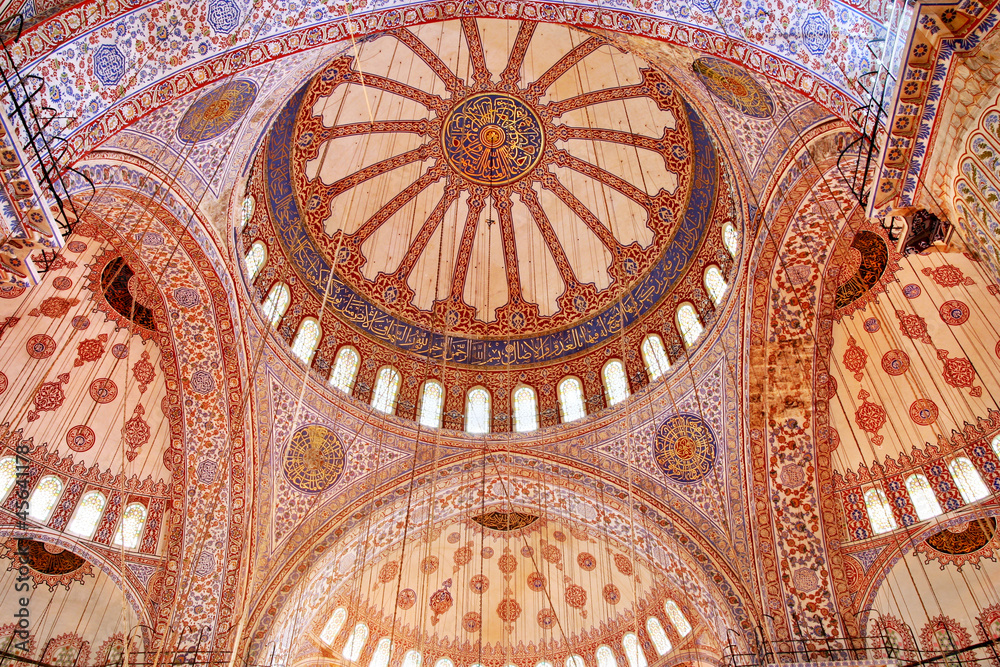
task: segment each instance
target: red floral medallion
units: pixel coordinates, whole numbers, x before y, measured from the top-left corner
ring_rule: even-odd
[[[104,404],[112,402],[117,396],[118,390],[116,385],[110,378],[100,378],[91,383],[89,390],[90,395],[93,400],[100,404]]]
[[[880,406],[866,400],[871,395],[863,389],[858,393],[858,398],[862,403],[857,410],[855,414],[855,420],[859,428],[869,433],[873,444],[877,446],[881,445],[883,441],[883,437],[877,433],[884,425],[886,421],[886,414],[884,409]]]
[[[848,341],[848,346],[843,357],[843,362],[846,367],[854,373],[854,378],[859,381],[863,379],[863,369],[867,359],[867,353],[860,347],[856,343],[855,339],[851,336]]]
[[[969,319],[970,313],[968,306],[961,301],[957,300],[950,300],[943,303],[939,309],[939,314],[943,322],[952,326],[957,326],[963,324]]]
[[[33,400],[35,408],[27,413],[27,420],[30,422],[38,419],[40,413],[44,411],[53,411],[60,408],[66,398],[61,385],[69,382],[69,373],[64,373],[58,376],[58,381],[44,383],[39,387],[34,396]]]
[[[935,422],[939,413],[938,408],[932,399],[918,399],[912,403],[909,410],[909,414],[912,421],[920,425],[929,425]]]
[[[94,445],[96,440],[94,431],[89,427],[85,425],[78,425],[71,428],[67,431],[66,438],[67,444],[72,451],[83,452],[87,451]]]
[[[141,357],[132,368],[133,377],[139,385],[140,393],[144,393],[148,386],[155,378],[155,374],[153,366],[149,361],[149,351],[143,351]]]
[[[149,441],[151,432],[148,423],[143,419],[144,411],[142,406],[137,404],[134,410],[133,417],[127,421],[122,430],[123,438],[128,447],[126,453],[126,457],[131,463],[137,456],[140,448]]]
[[[77,357],[74,361],[74,367],[82,366],[85,362],[90,362],[97,361],[105,351],[105,345],[109,335],[101,333],[96,339],[86,339],[80,342],[77,347]]]
[[[75,306],[79,303],[79,299],[53,296],[46,299],[41,303],[37,311],[32,310],[29,314],[37,316],[38,312],[47,317],[54,318],[58,318],[67,314],[71,307]]]
[[[926,323],[924,319],[917,315],[908,314],[896,309],[895,314],[898,319],[901,332],[909,338],[921,341],[928,344],[933,343],[928,333]]]
[[[943,377],[950,386],[957,388],[970,388],[970,395],[979,398],[982,394],[982,387],[974,385],[976,377],[975,369],[969,360],[964,358],[949,359],[949,351],[939,349],[936,356],[943,361]]]
[[[943,287],[955,287],[959,285],[972,285],[976,282],[971,278],[965,277],[959,268],[949,264],[945,264],[932,269],[928,267],[921,270],[923,274],[932,278],[934,282]]]
[[[36,359],[41,359],[49,357],[54,353],[56,346],[54,339],[46,334],[36,334],[29,338],[26,344],[26,349],[29,356]]]
[[[565,598],[568,605],[577,609],[581,609],[586,605],[587,597],[586,589],[576,584],[570,584],[566,589],[565,594]]]
[[[910,360],[907,354],[903,350],[895,349],[887,352],[882,356],[881,364],[883,371],[890,376],[898,376],[903,374],[910,368]]]
[[[513,598],[505,598],[498,604],[497,611],[498,616],[506,623],[514,623],[521,614],[521,607]]]

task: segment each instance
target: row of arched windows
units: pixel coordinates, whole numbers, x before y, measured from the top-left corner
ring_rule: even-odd
[[[103,492],[91,489],[82,495],[66,527],[66,532],[84,539],[92,539],[103,517],[107,499]],[[41,525],[47,524],[63,493],[65,485],[62,479],[54,475],[47,475],[40,479],[28,498],[28,517]],[[133,550],[138,549],[147,517],[147,507],[139,501],[127,505],[117,525],[111,544]],[[7,456],[0,459],[0,500],[6,499],[16,483],[16,456]]]
[[[971,460],[963,455],[948,462],[947,468],[963,500],[967,504],[981,500],[990,495],[989,489]],[[904,486],[907,494],[920,521],[930,519],[943,513],[941,505],[928,479],[923,473],[915,472],[904,479]],[[872,530],[876,535],[892,531],[899,527],[885,492],[880,487],[871,487],[864,491],[863,498]],[[993,439],[992,449],[1000,456],[1000,437]]]
[[[340,654],[347,662],[355,662],[359,660],[368,641],[370,630],[364,622],[358,622],[348,635]],[[636,633],[628,632],[622,636],[622,648],[629,667],[648,667],[647,659]],[[646,622],[647,632],[658,655],[663,656],[672,650],[672,645],[660,619],[651,615]],[[339,606],[333,613],[320,633],[320,639],[323,643],[332,646],[346,623],[347,609]],[[692,631],[692,627],[678,606],[671,598],[664,603],[664,612],[680,637],[687,637]],[[392,645],[390,637],[383,637],[378,642],[367,667],[388,667]],[[614,651],[607,644],[597,647],[594,658],[597,667],[619,667]],[[421,667],[422,655],[419,651],[410,649],[404,655],[401,667]],[[587,667],[587,663],[581,655],[570,655],[565,662],[565,667]],[[434,667],[455,667],[454,661],[445,656],[436,661]],[[555,667],[550,661],[541,660],[534,667]],[[479,662],[468,667],[483,667]]]

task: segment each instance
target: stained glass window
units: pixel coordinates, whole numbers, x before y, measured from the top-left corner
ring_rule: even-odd
[[[723,228],[723,243],[730,254],[734,257],[736,256],[739,248],[739,236],[735,227],[731,224],[726,223]]]
[[[276,326],[284,315],[290,303],[290,294],[289,289],[284,283],[279,283],[273,286],[263,304],[263,312],[265,319],[270,322],[272,326]]]
[[[991,445],[995,455],[1000,457],[1000,435],[993,438]]]
[[[523,386],[516,389],[513,395],[514,411],[514,426],[516,432],[527,432],[539,429],[536,397],[535,392],[531,387]]]
[[[28,517],[41,524],[47,523],[63,489],[63,482],[57,477],[51,475],[42,478],[29,497]]]
[[[246,225],[252,217],[255,207],[255,200],[251,195],[244,198],[242,204],[241,215],[242,225]]]
[[[127,549],[136,549],[139,545],[146,518],[147,511],[145,506],[141,503],[136,502],[130,504],[125,508],[114,537],[113,542],[114,546],[121,546],[124,533],[124,547]]]
[[[91,538],[99,522],[106,503],[106,497],[99,491],[89,491],[83,495],[79,502],[72,518],[67,527],[67,532],[87,539]]]
[[[369,630],[367,625],[363,623],[358,623],[353,630],[345,643],[342,653],[343,658],[350,662],[357,661],[363,650],[368,638]]]
[[[651,639],[655,649],[660,656],[664,655],[672,649],[672,644],[658,618],[652,616],[647,619],[646,626],[647,632]]]
[[[685,343],[689,347],[693,346],[704,330],[698,315],[693,306],[689,303],[684,303],[679,306],[677,310],[677,323]]]
[[[310,363],[321,338],[321,329],[317,320],[313,318],[309,317],[302,320],[292,344],[292,352],[303,361],[308,364]]]
[[[346,393],[350,393],[354,384],[360,363],[360,356],[354,348],[345,346],[340,349],[336,356],[333,370],[330,376],[330,383],[335,387]]]
[[[466,402],[466,432],[473,434],[485,434],[490,432],[490,393],[484,388],[480,387],[476,387],[469,390]]]
[[[669,368],[669,362],[661,337],[655,334],[651,334],[646,336],[641,345],[641,350],[649,379],[655,381],[664,375]]]
[[[630,667],[648,667],[646,657],[639,643],[637,636],[633,632],[628,632],[622,638],[622,645],[628,662]]]
[[[596,657],[597,667],[617,667],[617,661],[611,648],[605,645],[600,645],[596,651]]]
[[[321,632],[320,637],[321,641],[329,645],[333,643],[341,630],[347,618],[347,610],[343,607],[338,607],[333,613]]]
[[[565,667],[587,667],[582,657],[578,655],[570,655],[565,662]]]
[[[614,405],[626,399],[629,395],[629,388],[623,364],[620,360],[614,359],[605,364],[602,370],[602,376],[608,405]]]
[[[451,659],[446,657],[442,657],[437,660],[434,667],[455,667],[454,663]]]
[[[419,421],[421,425],[436,428],[440,427],[442,418],[444,395],[444,388],[442,384],[435,380],[428,380],[424,385],[422,392],[420,408]]]
[[[77,661],[77,657],[80,650],[79,646],[67,645],[57,649],[51,659],[51,664],[60,667],[72,667]]]
[[[968,457],[960,457],[953,460],[948,464],[948,468],[965,502],[970,503],[980,500],[990,495],[989,491],[978,472]]]
[[[422,660],[422,654],[418,651],[410,649],[405,654],[402,663],[402,667],[420,667]]]
[[[877,534],[888,532],[897,528],[897,525],[889,504],[883,491],[878,488],[870,488],[864,494],[864,500],[872,527],[873,531]]]
[[[369,663],[369,667],[387,667],[390,659],[392,646],[391,639],[387,637],[383,637],[378,642]]]
[[[7,456],[0,459],[0,502],[4,501],[16,482],[16,457],[12,456]]]
[[[720,270],[717,266],[713,265],[707,268],[704,275],[704,283],[707,291],[714,304],[718,306],[728,288],[728,286]]]
[[[925,520],[941,514],[942,510],[939,503],[927,478],[923,474],[917,473],[909,476],[905,481],[905,486],[915,509],[919,520]]]
[[[572,377],[567,377],[559,383],[558,388],[560,411],[562,422],[571,422],[586,416],[583,388],[582,384],[579,379]]]
[[[692,627],[689,622],[676,603],[676,602],[669,598],[664,604],[665,611],[669,619],[681,637],[685,637],[691,633]]]
[[[266,261],[267,254],[265,245],[262,242],[258,241],[253,243],[245,258],[248,281],[251,282],[255,279],[259,272],[263,267]]]
[[[371,404],[375,410],[387,414],[392,414],[395,409],[398,392],[400,386],[401,378],[400,374],[394,369],[390,367],[384,367],[378,371],[376,379],[374,392],[373,392]]]

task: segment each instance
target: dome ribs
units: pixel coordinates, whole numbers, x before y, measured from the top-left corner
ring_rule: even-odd
[[[501,82],[510,90],[515,89],[521,78],[521,69],[529,45],[535,31],[536,23],[529,21],[523,21],[520,26],[506,66],[501,76]]]
[[[665,130],[663,136],[658,139],[618,130],[599,128],[585,128],[565,126],[555,126],[553,133],[554,141],[580,140],[610,142],[646,150],[660,154],[663,158],[666,167],[675,172],[684,168],[687,156],[686,152],[680,154],[680,160],[674,153],[673,148],[674,142],[666,139],[669,130]]]
[[[607,42],[595,37],[591,37],[573,48],[539,78],[528,87],[524,94],[525,98],[535,102],[542,96],[553,83],[583,59],[602,46]]]
[[[450,183],[446,188],[444,194],[424,222],[396,270],[395,274],[399,281],[405,283],[417,261],[424,251],[431,238],[442,221],[445,214],[458,199],[461,193],[461,189]]]
[[[568,168],[590,177],[609,186],[649,210],[653,203],[652,199],[648,194],[621,178],[599,167],[574,156],[564,150],[555,150],[552,162],[562,167]]]
[[[472,78],[476,89],[484,89],[490,84],[491,74],[487,68],[484,49],[479,32],[478,23],[474,18],[463,18],[461,22],[470,52],[470,60],[473,66]]]
[[[425,63],[441,80],[449,92],[454,96],[460,95],[468,89],[465,83],[425,44],[413,33],[407,29],[400,29],[389,33],[406,46]]]
[[[424,189],[446,176],[448,172],[447,167],[441,162],[439,162],[426,171],[415,181],[385,204],[360,227],[354,234],[350,235],[351,241],[359,246],[365,241],[384,223],[404,206],[420,194]]]

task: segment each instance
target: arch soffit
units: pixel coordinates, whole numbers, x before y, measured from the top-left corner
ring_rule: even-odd
[[[83,157],[121,129],[186,94],[254,67],[299,52],[372,35],[390,28],[420,25],[460,17],[436,2],[426,2],[423,10],[393,8],[365,11],[349,16],[324,16],[316,23],[303,25],[295,30],[234,46],[225,35],[217,35],[207,43],[220,50],[194,66],[180,62],[169,71],[160,72],[156,81],[139,83],[138,77],[121,77],[111,88],[100,81],[91,67],[83,75],[94,83],[77,88],[101,90],[94,111],[71,134],[69,161]],[[748,46],[715,31],[715,17],[704,26],[676,22],[677,12],[666,12],[668,16],[651,16],[604,8],[597,12],[590,6],[563,5],[561,15],[551,15],[551,9],[539,2],[517,3],[518,16],[508,16],[506,6],[498,5],[493,13],[484,6],[461,16],[479,18],[546,19],[591,30],[598,29],[635,35],[690,48],[711,55],[733,59],[732,49],[737,46],[744,57],[736,59],[758,74],[809,97],[840,118],[849,119],[853,96],[846,82],[838,84],[828,82],[822,66],[829,56],[808,56],[796,62],[766,50],[762,44]],[[24,56],[35,73],[43,73],[66,56],[65,50],[104,32],[111,33],[122,15],[113,13],[97,0],[89,0],[29,28],[22,37]],[[139,16],[133,42],[157,44],[156,35],[146,33],[157,25],[152,15],[161,3],[152,3],[139,10]],[[824,53],[848,51],[850,36],[857,33],[856,28],[831,32],[833,42],[825,47]],[[848,7],[849,22],[877,28],[876,20]],[[61,39],[53,40],[48,33],[56,29]],[[274,25],[284,25],[284,19],[271,17]],[[201,36],[202,31],[195,29],[191,34]],[[802,66],[801,60],[808,61],[811,67]],[[62,20],[72,14],[74,20]]]
[[[354,535],[365,526],[370,512],[383,512],[386,522],[396,520],[397,509],[405,508],[411,481],[407,478],[394,480],[350,504],[340,503],[343,499],[334,496],[326,507],[319,507],[286,538],[283,551],[274,555],[270,573],[261,573],[262,584],[257,590],[257,599],[252,602],[248,626],[254,630],[243,638],[252,650],[260,650],[269,628],[297,588],[303,585],[312,571],[333,552],[339,552],[355,539]],[[671,507],[653,507],[660,502],[633,489],[633,513],[646,517],[639,527],[661,548],[679,555],[692,570],[703,575],[702,584],[716,593],[720,609],[732,608],[734,624],[755,624],[753,592],[746,588],[739,573],[733,569],[729,555],[720,553],[709,540],[704,539],[686,517],[676,514]],[[515,479],[537,484],[538,468],[533,462],[543,461],[554,469],[551,478],[546,479],[546,491],[564,490],[571,495],[580,484],[549,485],[552,480],[584,477],[603,487],[604,507],[611,508],[611,514],[628,517],[628,486],[606,478],[599,469],[569,468],[551,460],[512,452],[503,467]],[[412,485],[425,491],[428,482],[455,479],[474,471],[469,462],[481,459],[481,452],[469,451],[446,461],[429,464],[414,471]],[[549,518],[574,520],[579,518],[568,513],[564,516],[547,507],[546,514]],[[435,493],[448,494],[448,488],[440,485]],[[454,509],[454,518],[463,517],[463,509]],[[435,511],[435,521],[443,520],[446,515]],[[497,497],[498,504],[508,500]]]
[[[158,616],[153,619],[156,637],[163,637],[175,606],[174,618],[214,627],[214,640],[219,649],[227,645],[227,632],[235,608],[237,575],[252,501],[248,489],[255,488],[246,461],[247,430],[241,403],[243,384],[241,338],[230,303],[232,277],[214,269],[223,263],[206,224],[155,174],[140,168],[137,160],[122,159],[121,171],[104,171],[97,192],[80,222],[105,227],[107,221],[122,221],[122,206],[138,205],[145,214],[134,221],[144,231],[157,231],[178,243],[181,251],[170,255],[173,271],[150,265],[154,273],[162,272],[161,291],[169,311],[184,313],[178,326],[185,331],[170,330],[171,360],[164,355],[164,372],[173,376],[167,385],[169,403],[182,411],[182,436],[171,441],[173,473],[171,483],[175,507],[184,508],[168,514],[165,574]],[[192,534],[214,538],[224,555],[214,558],[222,586],[181,581],[177,574]],[[198,523],[214,513],[196,508],[225,497],[235,510],[216,523]],[[217,460],[217,470],[229,472],[212,477],[187,479],[186,471],[209,459]],[[181,377],[180,368],[198,368],[206,371],[212,382],[193,387],[189,377]],[[177,287],[196,289],[200,305],[180,304],[174,292]],[[201,611],[176,598],[180,589],[200,598]],[[120,226],[110,228],[124,240],[133,230]],[[206,540],[195,541],[200,552],[192,558],[197,561]],[[216,415],[206,420],[195,413]],[[189,496],[188,490],[197,489],[196,496]]]

